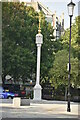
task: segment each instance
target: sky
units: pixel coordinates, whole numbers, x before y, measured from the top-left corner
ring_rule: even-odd
[[[70,24],[70,18],[68,14],[68,10],[67,5],[70,1],[71,0],[66,0],[69,2],[67,2],[64,0],[53,0],[56,2],[50,2],[50,0],[47,0],[47,2],[43,1],[45,2],[41,2],[46,6],[54,13],[55,10],[58,17],[60,17],[60,16],[64,11],[64,26],[65,30],[67,28],[69,28]],[[74,12],[72,20],[73,23],[74,21],[76,16],[78,16],[78,0],[74,1],[76,0],[72,1],[77,5],[74,7]],[[48,3],[48,1],[49,1],[49,2]]]
[[[66,28],[69,28],[69,25],[70,25],[70,19],[68,14],[67,4],[70,3],[71,0],[37,0],[37,1],[40,1],[41,3],[43,3],[44,6],[48,7],[54,13],[56,11],[57,16],[60,17],[62,13],[64,12],[64,28],[66,29]],[[78,3],[80,0],[72,0],[77,5],[74,7],[74,14],[73,14],[72,22],[74,22],[75,17],[78,16]],[[21,0],[26,2],[27,1],[27,2],[30,2],[31,0]],[[36,1],[36,0],[35,1]]]

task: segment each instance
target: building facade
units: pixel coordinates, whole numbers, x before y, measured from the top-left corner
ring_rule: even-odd
[[[31,2],[26,2],[26,4],[25,2],[26,6],[31,6],[36,10],[34,11],[40,12],[41,10],[44,14],[45,16],[45,20],[46,18],[47,22],[50,22],[53,27],[54,31],[53,36],[54,34],[55,39],[59,39],[60,38],[63,33],[64,35],[64,14],[63,12],[59,19],[58,15],[57,17],[56,10],[53,14],[53,12],[48,9],[50,8],[48,8],[42,4],[43,3],[36,1],[38,0],[31,0]]]
[[[64,34],[64,13],[62,13],[62,14],[59,18],[57,15],[55,10],[54,14],[53,12],[49,10],[50,9],[45,6],[40,2],[37,1],[39,0],[31,0],[31,2],[27,2],[27,0],[26,1],[24,4],[27,6],[31,6],[36,10],[34,11],[40,12],[41,10],[44,14],[45,16],[45,20],[46,18],[47,22],[50,22],[53,27],[54,31],[53,36],[54,34],[55,39],[59,39],[62,34]],[[23,1],[24,3],[24,0],[6,0],[4,1],[13,2],[22,2]]]

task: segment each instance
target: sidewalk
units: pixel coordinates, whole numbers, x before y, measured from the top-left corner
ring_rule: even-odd
[[[12,104],[8,103],[2,103],[2,105],[1,104],[0,102],[0,107],[2,106],[2,117],[5,118],[78,118],[79,108],[78,110],[79,106],[78,103],[71,103],[71,112],[67,112],[67,102],[63,101],[62,102],[58,101],[42,101],[41,103],[39,100],[37,105],[37,101],[35,101],[31,100],[31,102],[30,106],[21,106],[18,108],[14,108]],[[0,111],[1,113],[1,109]]]

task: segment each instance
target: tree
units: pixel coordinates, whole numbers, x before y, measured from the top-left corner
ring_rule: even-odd
[[[35,37],[38,31],[39,14],[31,7],[28,7],[24,6],[24,3],[14,3],[10,2],[12,3],[2,3],[2,21],[3,27],[2,25],[3,34],[2,32],[3,46],[3,51],[2,58],[3,62],[2,65],[3,77],[4,77],[8,74],[9,74],[14,77],[15,80],[22,78],[25,83],[26,78],[27,79],[35,79],[36,67],[36,50]],[[45,20],[45,18],[43,14],[41,13],[42,18],[41,21],[41,28],[44,39],[44,43],[42,47],[41,65],[41,81],[49,72],[50,67],[51,69],[53,58],[54,58],[52,44],[50,36],[51,32],[53,31],[51,26]]]
[[[80,29],[79,31],[80,25],[80,16],[79,16],[75,18],[75,22],[72,24],[71,37],[71,50],[72,48],[71,52],[73,53],[74,57],[78,57],[79,49],[79,39],[80,41],[79,35],[80,37],[79,33]],[[69,27],[66,31],[65,29],[65,34],[61,37],[63,45],[63,49],[65,49],[69,50],[69,40],[70,36],[69,38],[70,34],[70,30]]]
[[[2,19],[3,27],[2,25],[3,33],[3,51],[2,57],[3,61],[3,74],[4,76],[8,74],[12,75],[15,79],[19,79],[17,78],[22,77],[24,81],[25,78],[31,78],[31,72],[34,73],[35,71],[35,50],[36,52],[35,45],[35,36],[37,31],[37,27],[35,27],[34,24],[37,26],[37,19],[33,18],[29,15],[26,12],[26,8],[22,2],[22,4],[18,3],[3,3],[2,11],[3,13]],[[38,14],[35,11],[33,12],[36,14]],[[33,10],[35,9],[30,9]],[[32,30],[31,28],[32,25]],[[34,31],[34,35],[33,33]]]
[[[55,87],[56,88],[61,85],[67,86],[68,84],[68,76],[67,65],[69,57],[68,52],[67,50],[60,50],[62,51],[58,51],[55,56],[55,59],[53,65],[53,69],[52,67],[50,71],[51,79],[50,80],[51,82]],[[71,55],[71,84],[75,86],[76,88],[79,84],[77,79],[78,73],[78,59],[73,57],[73,55]]]
[[[68,83],[67,84],[68,79],[67,64],[69,61],[68,62],[69,56],[69,41],[70,31],[68,28],[66,31],[65,29],[65,34],[63,36],[62,35],[60,39],[63,46],[62,50],[58,51],[55,55],[55,59],[53,65],[53,67],[52,67],[50,72],[51,76],[51,82],[53,82],[53,85],[57,86],[56,87],[62,84],[67,85]],[[72,37],[71,42],[71,83],[75,86],[73,87],[77,87],[80,86],[80,82],[79,78],[80,74],[79,69],[79,48],[80,50],[79,43],[79,35],[80,37],[79,33],[80,29],[79,31],[80,22],[79,19],[80,21],[80,16],[79,16],[75,18],[75,22],[72,25],[72,30],[71,35],[72,35],[71,39]]]

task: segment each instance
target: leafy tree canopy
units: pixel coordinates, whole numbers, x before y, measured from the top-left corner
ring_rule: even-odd
[[[2,21],[3,27],[2,25],[3,34],[2,32],[3,46],[3,51],[2,58],[3,62],[2,65],[3,77],[5,77],[5,75],[10,74],[16,81],[20,76],[24,80],[29,78],[30,79],[35,79],[36,67],[36,54],[37,54],[36,50],[35,37],[38,32],[38,30],[39,14],[31,7],[27,7],[23,4],[25,3],[15,3],[11,2],[9,3],[2,3]],[[40,13],[41,17],[41,28],[43,36],[43,42],[44,42],[42,46],[41,66],[41,79],[42,79],[48,74],[49,70],[52,65],[52,62],[54,58],[53,52],[53,48],[50,36],[51,32],[53,31],[51,25],[46,22],[43,13]]]
[[[65,85],[64,86],[68,85],[68,75],[67,66],[69,57],[68,52],[67,50],[60,50],[62,51],[58,51],[55,56],[55,59],[53,65],[53,69],[52,67],[50,72],[51,76],[51,80],[50,78],[52,85],[53,83],[55,87],[57,87],[61,85]],[[77,80],[78,74],[78,59],[73,57],[71,54],[71,84],[77,87],[78,83],[78,78]]]
[[[62,50],[57,49],[59,50],[58,51],[55,55],[55,59],[53,64],[53,68],[52,66],[50,73],[51,77],[50,81],[51,81],[53,85],[57,87],[63,84],[66,85],[68,84],[68,78],[67,65],[69,62],[69,42],[70,30],[68,29],[64,31],[66,32],[65,33],[60,39],[63,47]],[[75,86],[75,87],[79,87],[80,86],[80,82],[79,78],[80,74],[79,69],[79,60],[80,58],[79,53],[80,45],[79,47],[80,40],[79,33],[80,29],[79,31],[80,27],[80,16],[79,16],[75,18],[75,22],[72,25],[72,30],[71,35],[72,35],[71,39],[72,37],[71,42],[71,84]]]

